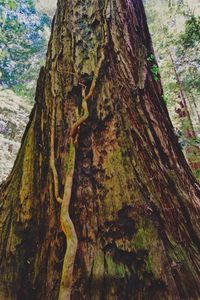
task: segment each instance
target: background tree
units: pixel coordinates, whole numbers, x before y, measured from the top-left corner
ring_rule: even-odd
[[[186,156],[194,172],[196,178],[199,178],[200,167],[199,144],[199,136],[200,132],[199,123],[199,89],[198,85],[199,71],[199,55],[198,50],[200,43],[198,36],[199,29],[198,26],[198,1],[194,2],[186,1],[161,1],[147,0],[145,3],[151,33],[152,33],[156,54],[161,71],[161,75],[164,89],[164,97],[181,145]]]
[[[66,291],[71,293],[71,299],[178,299],[198,299],[200,295],[199,284],[199,208],[200,190],[193,177],[178,144],[163,98],[163,94],[156,63],[146,22],[143,6],[141,0],[127,1],[123,0],[103,1],[70,1],[60,0],[58,4],[47,55],[46,65],[40,72],[36,94],[36,100],[15,165],[6,182],[1,186],[0,219],[0,234],[2,238],[0,245],[0,299],[58,299],[58,294],[62,300]],[[73,275],[72,280],[66,277],[69,270]],[[68,259],[71,249],[72,265]],[[67,265],[69,269],[62,269]]]

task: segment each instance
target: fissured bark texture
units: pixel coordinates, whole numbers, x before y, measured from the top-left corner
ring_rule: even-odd
[[[105,58],[92,96],[88,103],[89,107],[89,118],[80,128],[76,149],[76,162],[70,210],[78,238],[78,248],[74,269],[74,281],[71,299],[113,300],[152,299],[199,299],[200,295],[199,227],[198,223],[200,190],[193,177],[180,149],[162,97],[162,89],[160,81],[152,72],[155,61],[149,58],[153,51],[142,2],[138,0],[84,0],[59,0],[56,14],[53,22],[52,33],[48,49],[46,66],[40,72],[36,94],[36,100],[15,165],[8,179],[1,185],[0,220],[0,299],[25,299],[57,300],[64,256],[67,244],[61,229],[59,216],[60,205],[55,202],[53,178],[49,164],[52,106],[56,106],[55,147],[55,160],[59,178],[59,189],[62,196],[66,172],[66,164],[69,151],[69,133],[75,118],[75,107],[81,107],[81,89],[78,81],[84,82],[89,89],[98,60],[104,47]]]

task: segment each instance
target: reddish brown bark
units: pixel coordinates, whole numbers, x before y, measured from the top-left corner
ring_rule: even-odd
[[[69,154],[70,131],[75,121],[75,107],[81,107],[81,89],[77,80],[77,75],[87,87],[88,92],[104,46],[105,58],[100,69],[92,96],[88,102],[89,110],[89,118],[81,125],[76,150],[76,159],[70,207],[70,215],[74,225],[78,239],[78,247],[73,275],[72,299],[198,299],[200,295],[199,282],[199,208],[200,190],[194,179],[176,140],[166,107],[162,99],[162,90],[160,81],[156,81],[151,73],[151,63],[147,59],[153,51],[142,3],[138,0],[127,1],[123,0],[101,1],[68,1],[60,0],[58,5],[47,56],[47,63],[40,73],[36,95],[36,102],[27,127],[19,154],[12,172],[1,188],[0,221],[1,240],[0,247],[0,299],[58,299],[63,262],[67,245],[60,224],[60,205],[56,202],[53,175],[50,168],[51,124],[52,108],[56,106],[55,121],[55,163],[59,181],[59,193],[62,198],[66,174],[66,165]],[[109,43],[104,44],[106,35]]]

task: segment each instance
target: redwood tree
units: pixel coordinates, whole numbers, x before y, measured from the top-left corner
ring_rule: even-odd
[[[94,299],[199,299],[200,295],[199,226],[198,222],[200,193],[200,189],[192,175],[178,144],[163,99],[161,83],[152,72],[152,66],[157,62],[147,59],[153,52],[152,45],[141,0],[101,0],[97,1],[59,0],[48,49],[46,66],[42,68],[39,76],[34,107],[31,114],[13,170],[1,187],[0,218],[0,299],[46,299],[70,299]]]

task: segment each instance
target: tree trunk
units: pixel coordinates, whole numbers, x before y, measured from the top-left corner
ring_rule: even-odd
[[[194,129],[192,121],[188,107],[184,91],[183,90],[182,83],[180,79],[179,75],[176,68],[175,62],[171,53],[170,51],[169,54],[171,60],[175,75],[176,79],[176,82],[180,92],[180,96],[183,103],[185,112],[186,112],[188,126],[187,124],[186,132],[185,135],[186,133],[187,138],[196,138],[196,134]]]
[[[161,83],[151,74],[152,64],[147,58],[153,53],[151,41],[141,0],[79,1],[59,0],[48,50],[46,66],[40,72],[36,94],[36,100],[13,171],[1,188],[0,217],[0,299],[46,299],[64,299],[69,299],[69,295],[64,298],[61,286],[67,285],[72,299],[196,299],[200,297],[199,227],[198,223],[200,190],[194,179],[177,142],[162,96]],[[71,249],[72,261],[68,261],[66,248]],[[68,199],[70,202],[68,219],[62,216],[66,213]],[[76,107],[84,114],[77,120]],[[69,273],[73,276],[67,284],[65,279]],[[87,112],[87,102],[89,109],[89,118]],[[67,264],[69,271],[64,268]]]
[[[181,120],[181,131],[186,139],[188,144],[184,147],[184,151],[189,164],[192,169],[194,173],[198,172],[200,165],[200,151],[199,146],[195,144],[195,142],[197,138],[190,113],[191,109],[192,109],[190,105],[190,112],[187,104],[187,103],[185,94],[180,77],[176,68],[175,62],[171,53],[169,52],[170,57],[174,71],[176,78],[177,86],[179,87],[180,97],[181,98],[180,107],[177,111]]]

